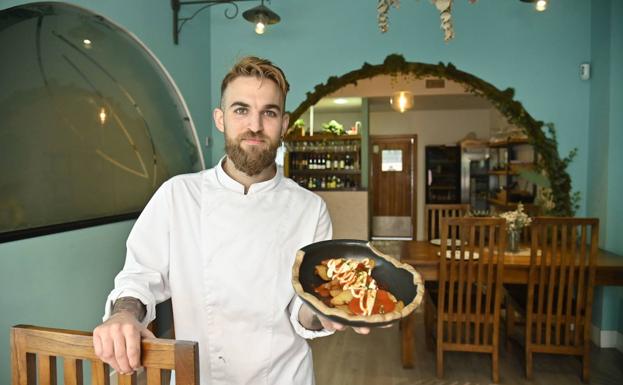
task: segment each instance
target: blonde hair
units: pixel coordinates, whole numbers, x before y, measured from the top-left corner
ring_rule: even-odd
[[[274,82],[280,89],[283,97],[283,104],[285,108],[286,96],[289,90],[289,85],[282,70],[278,67],[268,60],[252,56],[246,56],[239,60],[226,75],[223,80],[221,86],[221,101],[228,85],[235,79],[241,76],[251,77],[252,76],[261,79],[268,79]]]

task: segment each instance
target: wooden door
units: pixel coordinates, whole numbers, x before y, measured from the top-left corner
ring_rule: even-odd
[[[415,239],[416,230],[415,221],[416,202],[415,173],[415,166],[417,137],[413,135],[389,135],[387,136],[371,136],[371,162],[370,175],[372,195],[372,237],[377,239],[384,238],[394,238]]]

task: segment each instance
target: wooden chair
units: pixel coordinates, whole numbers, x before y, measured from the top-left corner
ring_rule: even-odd
[[[517,310],[525,320],[525,358],[527,379],[533,379],[533,353],[565,354],[581,356],[583,361],[582,378],[584,382],[588,382],[590,375],[590,364],[589,357],[593,293],[599,230],[599,223],[597,218],[559,218],[535,218],[531,226],[531,253],[528,285],[523,287],[513,286],[507,287],[507,337],[513,333]]]
[[[424,240],[440,239],[440,225],[442,218],[451,217],[463,217],[470,209],[469,204],[425,204],[424,236]]]
[[[91,385],[106,385],[110,384],[109,367],[97,358],[94,352],[91,333],[68,330],[46,328],[24,325],[11,327],[11,349],[12,385],[31,385],[38,384],[45,385],[56,384],[57,378],[56,357],[63,357],[64,383],[68,385],[83,384],[83,360],[91,362]],[[141,362],[146,371],[146,380],[148,385],[162,385],[169,376],[171,370],[175,370],[176,385],[199,385],[198,344],[195,342],[159,339],[144,339],[142,343]],[[137,374],[125,375],[117,374],[117,384],[122,385],[136,384]]]
[[[441,247],[439,267],[439,287],[436,300],[428,291],[425,312],[425,321],[428,337],[433,335],[436,315],[436,369],[438,377],[443,377],[444,351],[456,351],[488,353],[492,355],[492,382],[499,382],[499,369],[498,358],[500,311],[503,295],[502,278],[506,231],[504,219],[488,217],[464,217],[462,218],[443,218],[441,226]],[[457,253],[461,258],[446,258],[446,252]],[[447,246],[446,240],[451,240],[451,246]]]

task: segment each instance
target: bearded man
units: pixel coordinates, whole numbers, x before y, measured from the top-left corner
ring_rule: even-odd
[[[284,177],[275,164],[276,151],[288,126],[289,118],[284,109],[289,86],[282,71],[267,60],[248,56],[239,61],[223,79],[220,106],[213,111],[216,127],[225,134],[226,154],[215,167],[198,173],[177,176],[164,183],[156,192],[136,222],[128,238],[125,266],[115,279],[115,287],[108,297],[103,324],[94,329],[93,341],[96,354],[120,373],[130,373],[140,366],[140,337],[154,337],[145,326],[155,318],[155,305],[171,297],[176,339],[199,341],[201,384],[314,384],[310,347],[304,339],[327,335],[345,327],[318,316],[295,295],[291,283],[291,268],[297,250],[310,243],[331,238],[332,228],[326,206],[320,197]],[[366,334],[370,329],[362,328],[355,331]]]

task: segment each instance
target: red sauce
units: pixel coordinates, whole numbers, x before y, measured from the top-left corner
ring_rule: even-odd
[[[388,292],[384,290],[379,289],[376,294],[376,297],[374,305],[372,309],[372,314],[383,314],[388,313],[394,311],[396,305],[391,299]],[[363,311],[360,305],[362,302],[365,303],[367,296],[365,295],[361,298],[353,298],[349,303],[349,308],[353,314],[359,315],[363,315]]]

